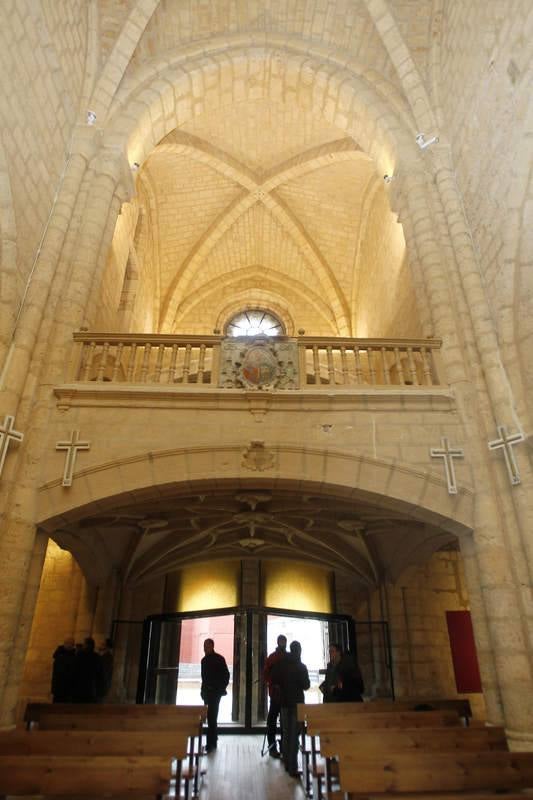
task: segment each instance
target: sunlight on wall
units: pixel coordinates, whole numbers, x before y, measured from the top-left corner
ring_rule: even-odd
[[[194,565],[180,571],[176,607],[176,611],[181,612],[196,611],[236,606],[239,601],[240,561],[214,561],[216,562]]]
[[[329,613],[333,612],[332,601],[332,591],[331,572],[322,568],[306,564],[293,562],[283,563],[271,561],[263,561],[262,565],[264,592],[263,604],[269,607],[314,612]]]

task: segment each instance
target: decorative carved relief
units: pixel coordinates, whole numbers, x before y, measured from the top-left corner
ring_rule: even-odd
[[[263,336],[245,341],[241,339],[225,339],[221,345],[221,357],[220,386],[224,388],[244,388],[248,390],[283,390],[298,389],[298,354],[296,342],[272,340]]]
[[[263,441],[252,441],[250,445],[244,452],[242,460],[242,466],[247,469],[254,471],[263,471],[275,467],[275,455],[266,449]]]

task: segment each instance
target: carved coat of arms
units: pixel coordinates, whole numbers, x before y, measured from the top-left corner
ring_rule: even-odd
[[[246,342],[228,339],[222,342],[222,359],[220,379],[220,386],[227,388],[244,388],[250,390],[291,389],[297,388],[298,382],[296,369],[297,359],[297,350],[295,342],[265,340],[259,338]]]

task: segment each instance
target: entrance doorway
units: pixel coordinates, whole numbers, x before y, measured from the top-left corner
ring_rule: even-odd
[[[219,716],[220,727],[245,731],[261,730],[265,725],[268,708],[267,687],[263,679],[263,668],[267,655],[275,649],[278,635],[285,634],[289,643],[296,639],[302,644],[302,659],[309,669],[311,688],[306,694],[306,702],[314,703],[321,702],[322,696],[318,688],[323,679],[322,673],[327,663],[329,642],[336,642],[357,656],[356,623],[350,616],[303,612],[282,609],[249,607],[236,607],[202,612],[174,613],[149,617],[144,623],[139,670],[137,703],[201,704],[200,692],[201,678],[200,663],[203,656],[203,641],[211,637],[215,643],[215,649],[225,657],[230,673],[229,693],[221,701]],[[390,648],[386,659],[390,665]],[[373,623],[385,627],[387,623]]]

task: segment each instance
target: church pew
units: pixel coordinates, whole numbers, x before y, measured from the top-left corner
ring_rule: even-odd
[[[176,786],[180,785],[183,777],[185,797],[189,796],[191,779],[194,775],[189,746],[189,737],[186,730],[166,732],[157,731],[143,732],[123,732],[118,737],[114,731],[54,731],[36,730],[30,731],[17,730],[6,732],[0,732],[0,756],[25,755],[31,756],[46,755],[66,757],[111,756],[131,756],[156,757],[176,760]],[[184,762],[189,758],[189,768],[184,768]]]
[[[174,731],[185,730],[190,738],[190,769],[183,774],[186,786],[193,778],[195,793],[198,789],[200,759],[202,748],[202,723],[206,716],[206,706],[114,705],[113,706],[84,704],[32,704],[33,708],[28,710],[27,719],[32,727],[38,719],[38,730],[123,731]]]
[[[41,795],[48,796],[87,796],[102,795],[114,797],[145,797],[149,795],[160,797],[169,793],[171,778],[171,759],[165,758],[113,757],[102,756],[80,757],[26,755],[0,755],[0,795],[11,796]]]
[[[406,711],[380,711],[373,713],[369,710],[361,713],[360,708],[365,705],[369,706],[373,704],[349,703],[337,704],[299,704],[297,710],[298,720],[303,723],[301,748],[303,761],[304,783],[306,793],[310,793],[312,780],[317,771],[317,757],[319,753],[317,738],[322,730],[367,730],[387,728],[407,728],[451,726],[461,726],[461,720],[457,713],[452,711],[426,711],[422,712]],[[307,736],[310,736],[310,747],[307,746]]]
[[[430,753],[426,752],[406,753],[358,754],[355,749],[353,753],[339,755],[339,781],[341,789],[351,798],[363,795],[406,793],[465,792],[473,790],[500,791],[533,788],[533,753],[492,751]],[[357,748],[357,737],[354,737],[353,747]]]
[[[361,756],[392,753],[439,752],[452,752],[507,751],[507,743],[503,727],[482,728],[444,727],[443,728],[389,729],[367,730],[362,737],[360,730],[336,732],[320,731],[320,753],[325,758],[324,770],[314,770],[315,797],[321,797],[323,779],[329,794],[332,784],[332,776],[338,772],[336,759],[340,760],[345,756],[355,754]]]

